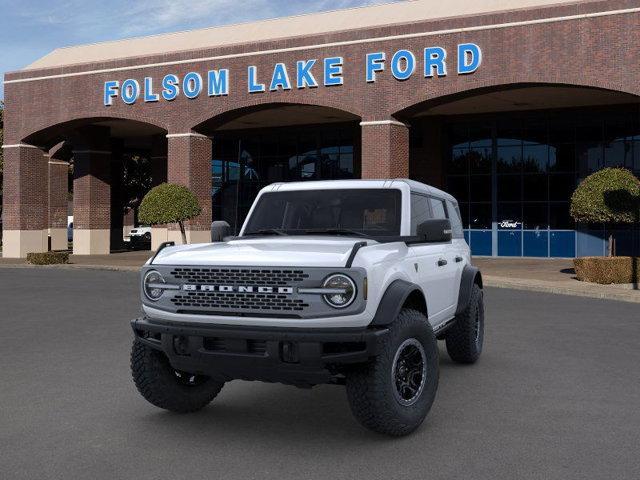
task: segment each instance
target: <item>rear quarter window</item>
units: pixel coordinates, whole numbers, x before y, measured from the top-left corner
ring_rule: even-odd
[[[452,238],[464,238],[464,232],[460,212],[458,205],[448,200],[447,201],[447,208],[452,229]]]

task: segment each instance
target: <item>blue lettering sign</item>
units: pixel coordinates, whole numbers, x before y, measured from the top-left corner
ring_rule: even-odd
[[[153,92],[153,79],[150,77],[145,77],[144,82],[144,102],[155,102],[159,101],[159,94]]]
[[[342,75],[343,71],[343,57],[329,57],[324,60],[324,85],[328,86],[343,85],[343,79]]]
[[[197,98],[200,94],[202,90],[202,79],[201,75],[195,72],[188,72],[183,79],[183,84],[182,86],[184,94],[187,98],[192,99]]]
[[[469,74],[474,72],[478,69],[482,62],[482,53],[480,47],[473,43],[458,44],[458,74]]]
[[[398,50],[393,56],[391,62],[391,67],[392,75],[398,80],[407,80],[415,72],[416,60],[414,54],[408,50]]]
[[[208,96],[225,96],[229,94],[229,69],[223,69],[221,70],[210,70],[208,73]]]
[[[257,66],[248,66],[248,93],[259,93],[265,91],[265,85],[257,82]]]
[[[138,79],[114,80],[105,81],[103,85],[103,104],[110,107],[118,96],[124,104],[133,105],[141,98],[146,104],[161,101],[174,101],[182,92],[187,99],[195,99],[201,96],[205,90],[208,97],[229,96],[231,75],[230,69],[212,69],[205,72],[191,71],[180,77],[175,74],[167,74],[161,79],[149,76]],[[366,53],[364,67],[366,83],[375,83],[380,76],[384,76],[387,69],[387,55],[390,55],[389,66],[390,76],[399,81],[406,81],[414,75],[417,68],[422,69],[425,78],[447,77],[447,51],[441,46],[431,46],[423,49],[422,54],[417,57],[410,49],[400,49],[394,53],[381,51]],[[323,74],[323,85],[327,87],[344,85],[344,59],[341,55],[319,59],[304,59],[295,62],[295,85],[297,89],[318,88],[319,82],[314,72],[315,67],[317,75]],[[286,62],[274,63],[271,79],[265,78],[270,83],[261,83],[258,72],[258,67],[253,65],[247,67],[247,89],[249,93],[261,93],[266,92],[289,91],[293,88]],[[457,71],[459,75],[472,74],[480,68],[483,58],[481,48],[476,43],[462,43],[457,45]],[[322,73],[318,73],[316,64],[321,64]]]
[[[121,94],[122,99],[124,103],[129,104],[134,104],[138,98],[140,93],[140,86],[137,80],[133,79],[127,79],[122,83]]]
[[[305,87],[314,88],[318,87],[318,84],[311,70],[318,60],[312,58],[311,60],[301,61],[296,62],[296,84],[298,89],[307,88]]]
[[[291,90],[291,85],[285,63],[277,63],[274,68],[274,69],[270,86],[270,91],[275,91],[281,88],[284,90]]]
[[[446,62],[446,50],[441,47],[430,47],[424,49],[424,76],[428,78],[433,77],[434,69],[438,77],[447,75]]]
[[[117,97],[118,93],[119,81],[108,81],[104,83],[104,106],[111,106],[113,103],[113,98]]]
[[[162,85],[163,89],[161,94],[163,98],[168,101],[172,101],[177,97],[179,93],[179,89],[178,85],[179,81],[177,76],[173,74],[169,74],[163,78]]]
[[[366,55],[366,81],[369,83],[376,81],[376,73],[384,71],[385,67],[386,54],[383,52],[377,52],[375,53],[371,53]]]

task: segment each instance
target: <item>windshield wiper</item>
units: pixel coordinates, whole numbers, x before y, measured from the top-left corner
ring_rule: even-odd
[[[349,235],[367,238],[371,237],[365,233],[354,230],[341,228],[328,228],[326,229],[305,229],[304,232],[306,234],[324,234],[345,235]]]
[[[271,235],[286,236],[287,234],[281,230],[273,228],[269,228],[271,229],[261,229],[256,231],[248,232],[245,233],[244,236],[253,235]]]

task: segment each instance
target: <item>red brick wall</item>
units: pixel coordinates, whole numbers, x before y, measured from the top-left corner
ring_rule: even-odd
[[[4,149],[4,189],[3,230],[43,230],[47,228],[48,218],[47,200],[48,192],[48,156],[45,156],[44,152],[36,148],[19,147]],[[10,199],[14,201],[6,201]]]
[[[76,151],[74,155],[74,195],[73,199],[74,229],[111,229],[111,152]]]
[[[367,120],[382,120],[417,103],[480,88],[515,83],[555,83],[598,87],[640,94],[638,83],[640,47],[639,37],[640,13],[616,15],[473,31],[315,48],[307,51],[285,52],[212,61],[195,61],[184,64],[6,84],[6,100],[5,141],[10,144],[27,138],[35,132],[74,119],[106,116],[146,121],[172,132],[186,132],[208,119],[238,108],[259,104],[283,102],[325,105],[351,112]],[[469,27],[634,7],[638,2],[626,0],[608,0],[521,11],[416,23],[317,36],[172,54],[160,57],[132,58],[105,63],[6,74],[6,80],[87,70],[179,60],[322,43]],[[204,94],[192,101],[182,95],[172,102],[138,103],[130,107],[117,98],[111,107],[104,107],[101,91],[105,80],[135,78],[142,82],[144,76],[152,76],[158,82],[165,74],[174,73],[181,77],[188,71],[197,71],[203,74],[210,68],[229,68],[232,80],[230,95],[211,99]],[[449,64],[449,75],[441,78],[422,78],[419,64],[415,75],[402,83],[392,78],[388,68],[378,76],[378,82],[365,83],[365,53],[385,50],[388,59],[399,48],[410,48],[420,60],[422,48],[438,45],[446,48],[451,61],[455,60],[456,44],[471,41],[481,46],[484,58],[483,64],[475,74],[457,75],[454,62]],[[285,62],[290,73],[294,72],[296,59],[344,56],[344,86],[318,88],[250,94],[246,90],[247,65],[256,65],[266,81],[276,62]],[[54,132],[50,131],[31,138],[49,140]]]
[[[403,124],[385,123],[386,124],[362,125],[362,178],[368,179],[383,178],[405,178],[409,176],[409,128]]]
[[[196,196],[202,209],[202,214],[188,223],[187,229],[194,230],[209,230],[212,213],[211,196],[211,161],[212,143],[209,138],[199,135],[188,135],[168,138],[168,182],[187,186]],[[178,228],[174,225],[169,228]]]

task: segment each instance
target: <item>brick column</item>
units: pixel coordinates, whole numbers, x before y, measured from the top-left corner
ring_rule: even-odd
[[[111,172],[112,152],[110,147],[108,129],[93,127],[79,132],[74,144],[73,156],[74,160],[74,189],[73,206],[74,216],[73,253],[80,255],[110,254],[111,214]]]
[[[210,138],[196,133],[189,133],[171,134],[167,135],[168,143],[168,183],[180,184],[189,188],[196,196],[202,209],[202,214],[188,223],[185,227],[187,231],[187,242],[192,243],[210,242],[210,233],[212,213],[211,182],[211,172],[212,142]],[[168,239],[182,244],[180,232],[177,225],[169,225]]]
[[[4,164],[3,181],[3,242],[2,257],[7,258],[24,258],[29,253],[47,252],[48,248],[47,228],[48,218],[47,194],[48,190],[48,155],[36,146],[24,144],[3,145]]]
[[[49,208],[48,213],[49,217],[48,224],[51,241],[50,250],[68,250],[67,223],[68,182],[69,163],[50,157],[48,164],[48,186]]]
[[[167,139],[165,135],[157,135],[152,138],[152,144],[150,160],[151,164],[152,188],[163,183],[167,182]],[[155,252],[161,243],[168,241],[168,227],[165,225],[152,226],[152,234],[151,249]]]
[[[362,151],[361,155],[362,163],[362,179],[409,178],[409,131],[406,125],[395,120],[384,120],[382,121],[364,121],[360,123],[362,132]]]

